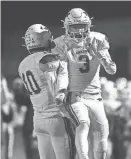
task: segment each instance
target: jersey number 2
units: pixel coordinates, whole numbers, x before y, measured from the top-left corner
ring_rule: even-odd
[[[30,95],[37,94],[39,93],[41,89],[40,88],[37,82],[36,81],[34,76],[32,72],[30,71],[26,71],[25,75],[23,72],[22,74],[22,78]]]
[[[79,68],[79,71],[82,73],[88,73],[90,69],[89,60],[88,56],[86,55],[80,55],[79,58],[80,62],[81,61],[84,59],[86,59],[86,62],[84,64],[85,68]]]

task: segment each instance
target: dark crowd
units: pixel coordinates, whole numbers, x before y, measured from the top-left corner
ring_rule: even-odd
[[[1,137],[2,147],[2,155],[5,159],[9,159],[13,157],[14,145],[15,139],[15,135],[17,131],[21,131],[23,140],[25,155],[27,159],[35,158],[39,158],[38,153],[37,146],[37,142],[35,134],[33,131],[33,109],[28,95],[22,82],[20,78],[17,78],[12,81],[12,85],[11,90],[8,86],[8,83],[5,77],[2,75],[1,82],[1,98],[2,110],[1,108],[2,123],[1,127],[2,133],[1,132],[2,138]],[[106,77],[101,77],[101,81],[102,95],[107,116],[110,128],[108,151],[107,159],[130,159],[131,153],[131,81],[130,81],[123,77],[122,78],[118,78],[115,82],[107,79]]]

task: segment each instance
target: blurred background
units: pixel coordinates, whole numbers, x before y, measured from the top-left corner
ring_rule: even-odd
[[[32,118],[33,112],[29,98],[18,75],[18,65],[28,54],[25,47],[21,46],[24,42],[23,37],[28,27],[33,24],[40,23],[47,26],[52,31],[54,38],[63,34],[64,32],[62,21],[64,19],[68,11],[73,8],[81,8],[88,12],[90,17],[94,17],[92,23],[94,26],[91,30],[106,34],[109,39],[110,45],[110,52],[112,59],[116,62],[118,70],[116,74],[112,76],[106,74],[102,68],[100,75],[102,76],[101,81],[103,92],[103,96],[105,103],[105,107],[109,120],[111,131],[109,139],[109,150],[108,159],[131,159],[131,136],[128,134],[131,134],[131,115],[130,111],[131,107],[131,68],[131,1],[18,1],[2,1],[1,4],[1,72],[2,74],[1,83],[3,83],[3,89],[6,89],[6,98],[2,97],[2,103],[4,110],[4,118],[2,122],[4,123],[3,129],[4,135],[2,143],[3,147],[3,159],[13,158],[14,159],[35,159],[39,158],[37,148],[37,142],[33,130]]]

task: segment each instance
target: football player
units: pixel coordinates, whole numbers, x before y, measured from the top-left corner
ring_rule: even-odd
[[[58,105],[55,102],[55,97],[62,96],[67,88],[68,84],[68,77],[67,66],[64,61],[60,61],[56,53],[50,50],[55,47],[55,44],[51,33],[47,27],[40,24],[35,24],[30,26],[26,32],[24,37],[27,50],[30,54],[20,63],[19,68],[19,74],[27,90],[28,90],[33,107],[34,111],[34,118],[33,116],[34,124],[34,130],[36,134],[38,141],[38,147],[40,159],[55,159],[53,158],[62,159],[68,159],[72,158],[72,151],[71,147],[72,147],[71,129],[69,126],[69,121],[67,118],[63,117]],[[60,79],[64,82],[59,83]]]
[[[105,159],[106,155],[107,147],[107,141],[109,130],[107,117],[106,117],[102,100],[99,76],[100,66],[101,65],[103,66],[108,74],[114,74],[116,71],[116,64],[112,60],[110,56],[108,51],[109,47],[109,43],[107,38],[104,34],[96,32],[90,31],[91,26],[91,19],[87,13],[83,9],[79,8],[74,8],[69,11],[63,22],[65,30],[65,34],[55,39],[56,46],[54,49],[61,55],[61,59],[65,59],[68,63],[69,79],[69,91],[67,99],[68,103],[67,109],[72,119],[76,125],[76,133],[75,140],[76,146],[80,159],[88,159],[88,146],[87,137],[89,134],[89,129],[93,131],[92,133],[94,137],[95,145],[94,152],[95,159]]]

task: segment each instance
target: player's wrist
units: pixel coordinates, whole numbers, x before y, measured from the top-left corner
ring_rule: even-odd
[[[98,59],[98,60],[103,61],[101,60],[106,60],[106,56],[105,58],[101,52],[97,51],[95,54]]]
[[[63,105],[64,104],[66,99],[66,95],[65,91],[61,90],[63,91],[60,91],[57,93],[55,101],[58,106],[61,105]]]

